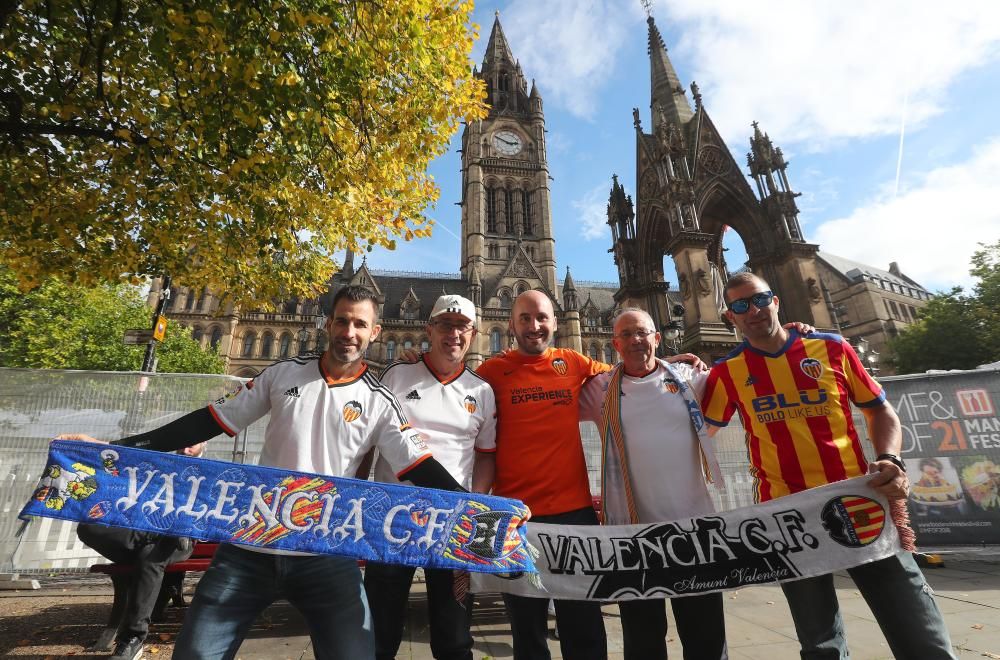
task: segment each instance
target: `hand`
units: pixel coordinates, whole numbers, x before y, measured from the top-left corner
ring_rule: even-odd
[[[200,457],[204,453],[207,443],[208,442],[202,442],[197,444],[187,447],[181,449],[180,451],[183,455],[187,456],[196,457]]]
[[[400,350],[397,360],[404,363],[415,363],[420,360],[421,354],[418,350],[412,348]]]
[[[896,465],[889,461],[884,460],[868,464],[869,474],[873,475],[868,486],[881,493],[890,499],[904,499],[908,497],[910,484],[907,475]]]
[[[810,334],[816,332],[816,328],[809,324],[801,322],[791,322],[784,325],[783,328],[787,330],[795,330],[801,334]]]
[[[100,444],[109,444],[108,440],[97,439],[91,436],[84,434],[74,434],[60,434],[54,439],[65,440],[76,440],[90,442]]]
[[[671,363],[675,363],[680,362],[688,364],[695,369],[699,371],[708,371],[709,369],[707,365],[696,355],[689,353],[685,353],[666,358],[666,362]]]

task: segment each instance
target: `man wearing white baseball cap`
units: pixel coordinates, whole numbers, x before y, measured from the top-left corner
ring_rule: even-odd
[[[392,391],[402,406],[407,419],[420,433],[435,457],[463,487],[480,492],[488,491],[493,479],[491,461],[480,461],[479,456],[495,452],[496,409],[493,391],[483,379],[465,366],[464,358],[476,333],[476,311],[473,302],[461,296],[445,294],[437,299],[427,325],[431,348],[414,363],[396,362],[389,365],[381,375],[381,382]],[[452,571],[425,569],[432,654],[438,660],[472,660],[471,613],[471,593],[456,599]],[[378,660],[394,658],[401,642],[409,591],[415,568],[406,566],[369,563],[365,571],[365,583],[372,615]],[[391,467],[381,456],[376,463],[375,480],[382,482],[398,482]]]

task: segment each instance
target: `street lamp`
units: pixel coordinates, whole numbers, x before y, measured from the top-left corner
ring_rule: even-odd
[[[681,332],[681,326],[680,322],[676,320],[672,320],[662,328],[662,337],[669,347],[673,354],[679,353],[678,342]]]
[[[307,352],[307,348],[309,337],[309,333],[307,326],[303,326],[297,333],[298,343],[299,341],[298,355],[303,355]]]
[[[855,350],[867,372],[871,375],[876,375],[879,370],[879,352],[870,349],[869,342],[863,338],[858,338],[854,344]]]

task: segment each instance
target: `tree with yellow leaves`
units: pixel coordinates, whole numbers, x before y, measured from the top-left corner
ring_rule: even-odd
[[[237,302],[256,305],[291,295],[314,296],[337,268],[330,255],[343,248],[366,249],[429,234],[432,222],[424,213],[439,193],[426,171],[429,161],[443,152],[461,120],[484,116],[482,85],[470,75],[469,56],[474,37],[470,0],[118,0],[78,3],[65,0],[13,0],[0,4],[0,258],[28,288],[53,275],[80,284],[133,280],[165,272],[189,286],[230,292]]]

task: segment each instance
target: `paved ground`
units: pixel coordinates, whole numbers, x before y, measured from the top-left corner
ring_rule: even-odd
[[[101,576],[64,575],[39,578],[44,588],[32,591],[0,591],[0,658],[27,658],[98,657],[104,654],[86,652],[86,646],[96,638],[111,606],[110,582]],[[959,658],[1000,658],[1000,562],[948,559],[945,568],[927,569],[928,580],[936,591]],[[726,593],[727,632],[732,660],[777,660],[798,658],[797,644],[785,602],[778,587],[758,587]],[[313,659],[307,634],[299,615],[286,604],[280,603],[265,611],[237,656],[246,660]],[[837,582],[853,656],[860,660],[892,657],[862,598],[846,575],[839,575]],[[478,600],[474,615],[475,659],[512,657],[509,629],[499,596],[487,596]],[[423,584],[414,585],[408,628],[399,659],[430,659]],[[153,625],[146,658],[169,658],[184,610],[168,610],[167,621]],[[621,633],[616,606],[604,607],[611,658],[622,658]],[[673,639],[668,644],[671,657],[682,658],[679,644]],[[549,642],[554,658],[561,658],[557,639]],[[195,582],[187,583],[189,594]]]

